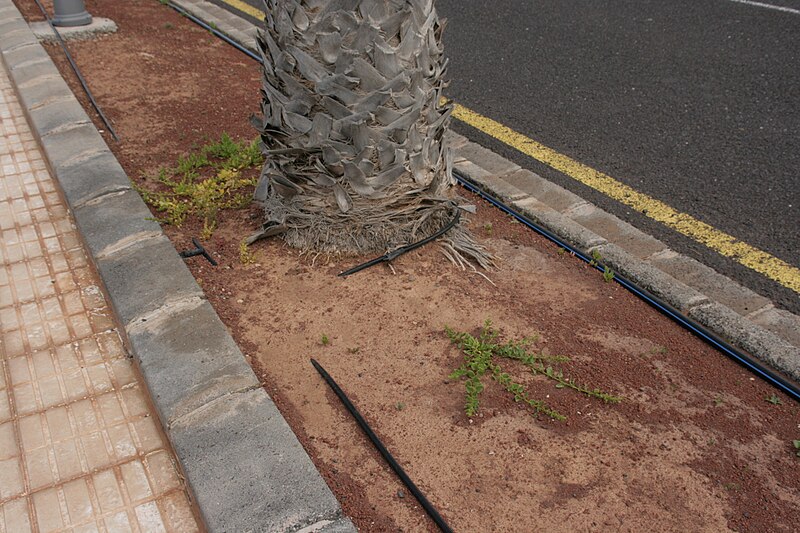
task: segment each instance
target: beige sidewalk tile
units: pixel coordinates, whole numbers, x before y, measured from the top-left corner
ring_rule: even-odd
[[[157,418],[148,401],[146,390],[124,349],[111,312],[85,254],[74,225],[41,156],[4,70],[0,63],[0,533],[40,532],[198,531],[197,522],[173,456],[160,431]]]

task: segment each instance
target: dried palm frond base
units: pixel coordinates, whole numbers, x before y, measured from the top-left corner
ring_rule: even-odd
[[[255,198],[264,206],[266,222],[260,236],[281,235],[292,247],[331,253],[384,253],[433,235],[453,217],[454,201],[447,196],[452,184],[452,156],[445,137],[453,105],[441,103],[446,65],[441,41],[442,27],[431,0],[265,0],[265,24],[258,41],[264,63],[261,114],[253,121],[261,135],[266,162]],[[486,267],[492,264],[490,255],[461,227],[447,232],[445,250],[451,259],[463,266],[467,257]]]
[[[428,198],[410,194],[387,198],[383,204],[377,205],[372,200],[367,207],[360,207],[356,201],[351,209],[345,214],[327,204],[324,197],[294,197],[290,200],[274,195],[262,200],[267,221],[258,232],[248,238],[248,244],[265,237],[280,236],[287,244],[304,252],[337,255],[355,255],[382,254],[420,241],[435,234],[450,223],[456,210],[461,208],[457,201],[444,198]],[[459,222],[437,240],[445,256],[462,269],[474,267],[470,260],[486,270],[495,264],[491,255],[484,247],[477,243],[463,223]]]

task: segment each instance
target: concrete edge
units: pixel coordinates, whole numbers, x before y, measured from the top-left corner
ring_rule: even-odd
[[[75,220],[86,251],[100,277],[129,354],[135,359],[199,512],[209,531],[356,531],[318,471],[263,387],[184,263],[130,183],[128,177],[11,0],[0,0],[0,60],[5,65],[29,124]]]
[[[454,166],[473,180],[486,192],[502,200],[572,245],[589,254],[594,250],[601,255],[603,263],[654,294],[729,342],[796,381],[800,382],[800,317],[786,311],[775,309],[770,301],[693,259],[673,251],[660,241],[561,187],[454,132],[448,134],[454,154]],[[171,0],[176,4],[218,30],[249,50],[258,53],[255,38],[258,26],[220,7],[205,0]]]

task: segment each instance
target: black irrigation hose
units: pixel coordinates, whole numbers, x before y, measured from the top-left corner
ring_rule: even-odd
[[[460,221],[460,210],[456,207],[454,216],[445,226],[432,235],[417,242],[397,249],[384,255],[361,264],[351,268],[338,274],[339,277],[345,277],[380,263],[385,262],[389,262],[404,254],[422,246],[432,241],[441,236],[454,227]]]
[[[783,376],[768,368],[749,355],[734,347],[706,328],[663,301],[624,277],[615,273],[614,280],[631,292],[716,348],[743,366],[796,400],[800,402],[800,387]],[[467,189],[479,195],[496,207],[517,219],[528,227],[601,271],[605,270],[604,266],[523,215],[522,215],[486,193],[460,171],[454,168],[453,173],[459,183]],[[214,28],[169,1],[168,5],[191,20],[259,62],[263,62],[261,57],[245,48]],[[376,258],[375,262],[383,262],[384,258]],[[338,274],[342,276],[347,275],[351,270]]]
[[[800,401],[800,387],[780,374],[767,367],[749,355],[731,345],[714,333],[665,302],[621,275],[615,273],[613,279],[628,290],[716,348],[745,367],[798,401]],[[477,194],[501,210],[505,212],[554,243],[570,252],[598,270],[604,271],[605,266],[559,238],[554,234],[537,224],[527,217],[515,211],[484,191],[474,182],[458,170],[454,170],[454,175],[459,183],[467,189]]]
[[[235,41],[214,27],[208,24],[202,20],[196,17],[183,8],[167,0],[166,4],[173,9],[193,22],[207,30],[213,34],[260,63],[263,62],[262,58],[258,55]]]
[[[443,532],[452,533],[452,530],[437,511],[413,482],[385,446],[347,396],[333,379],[316,360],[312,358],[311,363],[339,398],[343,404],[386,461],[391,467],[408,489],[415,497],[430,517]]]
[[[62,49],[90,102],[100,117],[114,140],[120,141],[112,125],[99,106],[94,97],[70,53],[60,33],[53,23],[47,12],[39,0],[34,0],[41,11],[60,44]]]

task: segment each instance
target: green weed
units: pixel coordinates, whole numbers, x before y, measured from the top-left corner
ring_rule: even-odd
[[[405,408],[405,404],[402,402],[397,402],[395,405],[396,410],[401,411]]]
[[[219,141],[208,144],[186,155],[179,157],[174,167],[161,168],[155,176],[144,177],[155,187],[134,186],[145,201],[161,214],[159,222],[180,227],[188,216],[196,216],[203,221],[202,238],[209,238],[216,228],[218,211],[246,207],[250,201],[250,194],[244,190],[256,184],[257,177],[243,177],[241,170],[260,166],[263,161],[256,141],[235,141],[223,132]]]
[[[537,339],[528,338],[517,341],[498,342],[499,332],[493,328],[490,319],[486,321],[480,334],[477,338],[467,333],[459,333],[446,326],[445,331],[451,342],[459,347],[465,353],[465,361],[460,367],[450,374],[449,379],[465,379],[466,398],[465,403],[465,413],[470,417],[477,414],[479,406],[479,395],[485,389],[482,379],[487,373],[509,393],[513,395],[515,401],[525,403],[537,413],[542,413],[560,421],[567,418],[542,401],[530,397],[524,385],[513,380],[511,376],[502,369],[495,359],[507,359],[520,362],[528,368],[533,375],[541,375],[556,382],[556,388],[570,388],[580,393],[612,403],[620,402],[621,398],[604,392],[599,389],[578,384],[573,379],[565,378],[562,371],[552,366],[553,363],[564,363],[570,359],[563,356],[550,356],[531,351],[530,346]]]
[[[483,228],[484,232],[488,235],[492,235],[493,231],[493,226],[491,222],[484,224]]]
[[[592,266],[596,266],[602,261],[602,257],[598,250],[592,250],[591,255],[592,259],[591,259],[589,264]]]
[[[796,454],[799,458],[800,456],[800,440],[793,440],[793,445],[796,451]]]
[[[613,270],[609,267],[605,266],[603,274],[603,278],[606,283],[611,282],[614,278],[615,275]]]
[[[766,401],[774,405],[779,405],[783,404],[779,397],[774,394],[764,399]]]
[[[560,255],[564,255],[566,253],[566,249],[562,247],[560,247],[557,252],[559,256]]]
[[[724,404],[725,403],[724,400],[721,395],[718,395],[718,396],[713,399],[715,400],[713,400],[716,407],[718,407]]]
[[[320,341],[323,346],[326,346],[330,344],[330,340],[328,336],[326,334],[322,334],[321,339],[321,341]]]
[[[239,245],[239,257],[241,265],[247,265],[256,263],[256,258],[255,254],[251,251],[245,239],[243,239]]]

